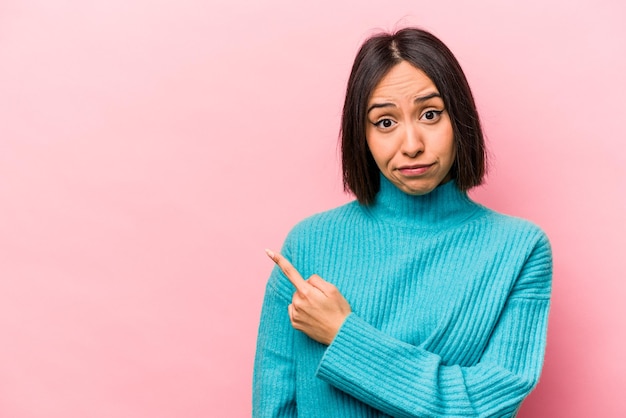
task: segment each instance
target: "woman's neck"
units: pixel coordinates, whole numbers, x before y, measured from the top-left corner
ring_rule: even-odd
[[[407,194],[399,189],[385,177],[381,173],[380,184],[380,189],[376,196],[374,203],[366,208],[373,216],[384,221],[401,224],[409,227],[426,228],[437,228],[455,225],[466,219],[478,210],[480,206],[470,200],[466,193],[458,189],[454,180],[440,185],[428,194],[415,196]]]

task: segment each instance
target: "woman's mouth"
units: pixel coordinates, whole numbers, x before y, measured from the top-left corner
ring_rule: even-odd
[[[398,170],[404,176],[409,177],[420,176],[427,172],[435,164],[434,163],[430,164],[421,164],[407,165],[399,167]]]

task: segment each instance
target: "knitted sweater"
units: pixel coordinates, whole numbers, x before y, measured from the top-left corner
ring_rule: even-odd
[[[423,196],[409,196],[383,178],[374,204],[367,207],[354,202],[303,220],[289,234],[281,251],[305,278],[315,273],[336,286],[353,308],[329,347],[319,343],[291,327],[287,308],[295,289],[277,267],[268,280],[261,316],[254,373],[253,410],[254,417],[422,417],[513,416],[538,380],[543,362],[551,286],[552,264],[550,245],[543,231],[527,221],[499,214],[470,200],[452,181]]]

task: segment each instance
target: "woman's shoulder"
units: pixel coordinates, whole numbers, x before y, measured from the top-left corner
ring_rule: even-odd
[[[302,233],[310,233],[319,230],[327,231],[334,228],[339,227],[347,221],[354,220],[363,214],[363,211],[357,201],[352,201],[331,209],[316,213],[306,217],[297,223],[290,231],[290,235]]]
[[[484,212],[484,219],[492,230],[508,235],[518,237],[526,237],[534,241],[549,242],[548,236],[541,226],[534,222],[525,218],[509,214],[502,213],[492,209],[483,206]]]
[[[281,250],[282,254],[286,257],[293,263],[301,268],[307,265],[302,258],[307,258],[310,254],[338,237],[345,236],[346,231],[357,223],[361,222],[359,218],[363,212],[357,202],[350,202],[335,208],[314,214],[303,219],[294,225],[286,236]]]
[[[286,236],[285,243],[286,246],[299,246],[306,243],[319,242],[319,240],[342,234],[348,228],[353,228],[364,221],[364,214],[362,208],[357,201],[352,201],[340,206],[321,212],[316,213],[306,217],[294,225]]]

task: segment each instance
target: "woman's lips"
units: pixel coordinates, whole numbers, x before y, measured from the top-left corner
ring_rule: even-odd
[[[398,168],[402,175],[409,177],[414,176],[418,176],[422,175],[428,171],[434,164],[434,163],[430,164],[420,164],[403,166]]]

